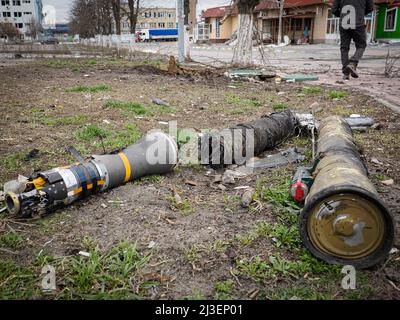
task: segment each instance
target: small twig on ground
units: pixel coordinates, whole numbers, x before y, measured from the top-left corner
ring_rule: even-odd
[[[400,288],[395,285],[391,280],[388,280],[389,284],[395,289],[398,291],[400,291]]]
[[[390,53],[390,49],[389,47],[388,52],[386,57],[385,68],[385,77],[390,78],[391,78],[395,77],[399,75],[399,68],[396,68],[395,66],[398,60],[399,61],[400,60],[400,56],[399,55],[395,56],[391,56]]]
[[[235,280],[238,284],[241,288],[243,286],[240,282],[237,276],[234,274],[232,266],[230,269],[230,273]]]
[[[14,255],[20,255],[20,253],[15,252],[4,248],[0,248],[0,251]]]

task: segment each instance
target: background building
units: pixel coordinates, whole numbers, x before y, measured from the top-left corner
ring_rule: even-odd
[[[21,34],[20,39],[28,39],[37,38],[39,34],[42,27],[43,17],[42,8],[43,10],[42,0],[0,0],[0,23],[11,23],[18,29]]]
[[[165,29],[178,28],[177,19],[177,8],[169,8],[155,7],[153,8],[140,8],[136,30],[145,29]],[[197,0],[190,0],[184,4],[188,6],[189,14],[187,20],[187,22],[190,28],[190,32],[192,33],[196,25],[197,21]],[[128,14],[123,12],[122,15],[122,33],[130,33],[130,23],[129,19]],[[130,11],[127,3],[124,3],[126,13]]]
[[[313,43],[338,43],[340,39],[339,29],[340,19],[332,15],[331,8],[333,0],[285,0],[283,16],[283,35],[288,37],[292,44]],[[400,0],[375,0],[377,10],[365,17],[365,23],[369,43],[375,39],[381,41],[400,39],[400,11],[399,6]],[[210,42],[225,42],[231,39],[232,35],[236,32],[238,25],[237,9],[230,6],[224,6],[206,9],[202,15],[205,24],[209,26],[210,36]],[[268,0],[261,2],[255,9],[255,16],[256,26],[261,38],[267,43],[277,43],[279,30],[279,8],[278,1]]]
[[[377,10],[377,21],[376,36],[376,40],[381,41],[400,41],[400,0],[376,0]]]
[[[144,29],[158,29],[173,28],[177,28],[176,8],[141,8],[139,13],[137,26],[136,28],[137,30]],[[130,33],[130,23],[127,14],[124,14],[122,21],[122,33]],[[127,7],[127,11],[129,10]]]
[[[238,27],[238,12],[236,8],[231,6],[222,6],[208,9],[203,12],[202,16],[206,25],[208,25],[210,29],[209,34],[209,38],[210,42],[217,43],[225,42],[229,40],[236,31]]]

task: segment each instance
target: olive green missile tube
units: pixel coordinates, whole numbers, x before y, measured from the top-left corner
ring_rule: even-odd
[[[390,213],[380,198],[375,188],[369,179],[367,169],[362,161],[350,127],[345,120],[336,116],[324,119],[320,124],[317,153],[317,164],[313,174],[314,182],[305,201],[305,206],[300,215],[300,223],[301,235],[304,245],[317,257],[329,263],[352,265],[357,268],[367,268],[382,262],[389,253],[393,245],[394,237],[394,223]]]

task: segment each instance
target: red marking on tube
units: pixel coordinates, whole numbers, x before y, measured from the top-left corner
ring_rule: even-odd
[[[293,199],[298,202],[302,202],[306,197],[307,189],[308,189],[306,185],[303,182],[302,183],[300,178],[297,182],[292,185],[291,192]]]

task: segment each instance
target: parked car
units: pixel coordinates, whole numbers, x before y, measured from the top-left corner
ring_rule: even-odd
[[[59,44],[58,38],[57,40],[55,37],[45,37],[43,38],[42,38],[40,42],[42,43],[40,44]]]

